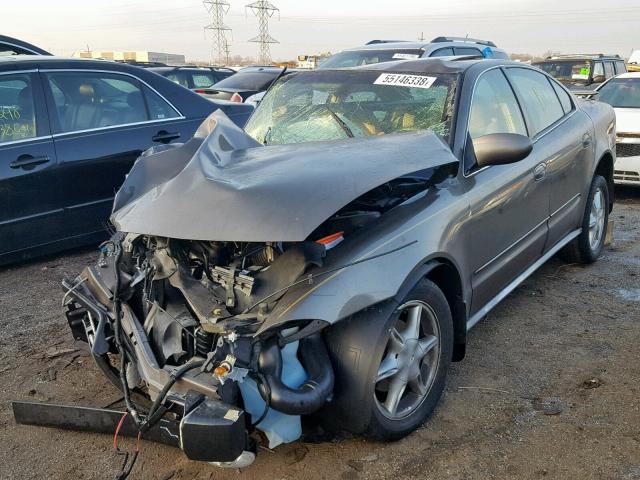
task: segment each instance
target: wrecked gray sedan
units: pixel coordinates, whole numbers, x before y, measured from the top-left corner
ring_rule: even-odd
[[[123,391],[131,429],[145,437],[160,421],[190,459],[240,466],[251,463],[259,440],[272,447],[301,437],[301,417],[313,414],[328,430],[345,430],[378,439],[395,440],[418,428],[433,411],[443,391],[450,362],[463,359],[467,330],[546,260],[560,250],[573,261],[594,262],[602,252],[611,213],[615,130],[613,110],[606,104],[577,100],[561,85],[537,69],[503,60],[427,59],[378,64],[355,69],[318,71],[285,76],[270,89],[243,131],[218,112],[212,115],[190,141],[178,147],[152,150],[140,157],[116,197],[112,221],[118,232],[102,246],[99,261],[65,284],[67,317],[75,338],[88,343],[100,368]]]

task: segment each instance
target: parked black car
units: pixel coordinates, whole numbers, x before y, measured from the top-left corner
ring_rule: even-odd
[[[229,68],[217,67],[175,66],[161,66],[148,68],[152,71],[167,78],[172,81],[186,88],[195,89],[208,87],[235,74],[235,71]]]
[[[531,63],[549,74],[569,88],[573,90],[587,89],[592,90],[614,76],[623,73],[628,72],[624,60],[618,55],[611,55],[599,54],[587,55],[582,54],[578,55],[564,55],[548,57],[544,60]]]
[[[36,46],[22,40],[0,34],[0,56],[23,55],[50,55],[52,54]]]
[[[164,78],[144,69],[108,61],[66,59],[42,56],[7,56],[0,59],[0,264],[97,241],[103,238],[114,195],[137,157],[150,146],[188,141],[206,117],[216,109],[221,108],[241,127],[254,108],[227,102],[212,102]]]
[[[273,81],[283,72],[283,68],[267,66],[244,67],[234,75],[215,84],[208,88],[201,88],[194,90],[198,93],[210,99],[221,100],[229,100],[235,102],[243,102],[249,97],[257,93],[267,90]],[[295,69],[287,69],[286,72],[290,73],[296,71]]]

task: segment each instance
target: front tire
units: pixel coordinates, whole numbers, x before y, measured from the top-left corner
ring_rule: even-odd
[[[339,420],[333,426],[380,440],[395,440],[405,436],[422,425],[433,412],[443,392],[453,350],[453,324],[450,308],[442,291],[430,280],[422,279],[399,304],[388,308],[365,310],[343,326],[339,324],[327,340],[336,374],[335,398],[323,417]],[[359,357],[354,363],[354,354]]]
[[[585,211],[583,215],[581,226],[582,231],[580,235],[565,247],[562,253],[563,258],[570,263],[580,263],[587,264],[595,262],[599,257],[604,249],[604,245],[607,234],[609,211],[609,200],[610,196],[608,184],[605,178],[599,175],[595,175],[592,181],[586,204]]]

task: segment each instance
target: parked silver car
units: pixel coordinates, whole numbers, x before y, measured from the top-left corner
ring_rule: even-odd
[[[592,263],[602,252],[613,202],[613,166],[615,155],[615,116],[609,104],[579,100],[542,71],[511,61],[421,59],[397,61],[344,70],[321,70],[284,76],[268,91],[243,131],[217,112],[181,147],[152,151],[139,159],[116,197],[112,221],[119,232],[103,246],[99,262],[66,284],[65,307],[75,338],[88,342],[99,365],[124,392],[134,431],[147,432],[166,412],[164,429],[172,423],[188,458],[245,465],[255,455],[255,429],[265,432],[271,447],[300,437],[300,416],[315,414],[328,426],[386,440],[400,438],[420,426],[435,408],[443,391],[450,362],[462,360],[469,330],[522,281],[558,251],[573,261]],[[132,389],[154,401],[150,407],[134,403]]]
[[[439,36],[430,41],[375,40],[369,41],[365,45],[344,50],[333,55],[322,62],[317,68],[322,69],[348,68],[384,62],[433,57],[474,56],[487,58],[504,59],[509,59],[509,55],[492,41],[461,37],[455,37]]]

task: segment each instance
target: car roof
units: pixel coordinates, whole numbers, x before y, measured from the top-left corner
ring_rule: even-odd
[[[475,65],[480,64],[488,68],[503,65],[514,65],[523,66],[522,63],[504,59],[487,59],[477,56],[454,56],[450,57],[436,57],[375,63],[366,65],[348,68],[329,68],[325,70],[317,70],[322,72],[337,71],[343,72],[348,71],[380,71],[395,73],[413,74],[411,73],[422,74],[461,73]]]
[[[41,48],[29,43],[19,39],[3,35],[0,35],[0,44],[5,44],[11,46],[17,47],[21,49],[30,51],[35,55],[51,55],[50,53]]]
[[[569,54],[565,55],[556,55],[547,57],[542,60],[537,60],[531,63],[539,63],[555,61],[587,60],[609,59],[624,60],[617,54]]]
[[[613,78],[635,78],[640,79],[640,72],[628,72],[617,75],[616,77]]]
[[[417,49],[425,50],[431,47],[443,48],[452,47],[476,47],[481,50],[488,47],[494,50],[503,51],[497,46],[471,40],[467,41],[461,40],[453,41],[439,41],[435,42],[423,41],[376,41],[370,42],[365,45],[349,48],[342,51],[383,50],[419,50]]]
[[[190,65],[186,66],[160,66],[150,67],[147,69],[156,72],[166,72],[178,70],[197,71],[220,71],[235,72],[231,69],[226,67],[217,67],[199,66]]]
[[[146,73],[149,69],[110,60],[94,59],[72,58],[54,56],[36,55],[13,55],[4,57],[0,56],[0,70],[12,70],[17,64],[20,68],[29,69],[42,68],[71,69],[76,68],[98,70],[111,70],[133,74],[139,76],[153,74],[150,72]]]

